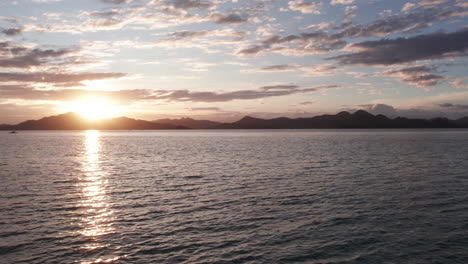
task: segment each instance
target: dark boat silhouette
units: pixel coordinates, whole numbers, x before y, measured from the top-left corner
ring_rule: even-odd
[[[11,131],[7,133],[11,134],[16,134],[18,132],[16,131]]]

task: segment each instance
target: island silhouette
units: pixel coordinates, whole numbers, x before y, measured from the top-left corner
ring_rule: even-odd
[[[78,114],[73,112],[52,116],[42,118],[38,120],[30,120],[14,125],[0,125],[0,130],[87,130],[91,129],[102,130],[147,130],[170,129],[350,129],[383,128],[468,128],[468,117],[453,120],[441,117],[429,119],[415,119],[400,117],[392,119],[380,114],[375,115],[363,110],[359,110],[353,113],[342,111],[335,115],[323,115],[307,118],[290,118],[282,117],[271,119],[264,119],[246,116],[236,122],[228,123],[224,123],[205,120],[196,120],[191,118],[169,119],[162,119],[150,121],[136,119],[125,117],[110,118],[97,120],[89,120],[84,118]]]

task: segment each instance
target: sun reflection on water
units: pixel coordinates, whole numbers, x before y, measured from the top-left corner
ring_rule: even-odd
[[[83,172],[81,188],[82,196],[81,204],[85,211],[84,215],[81,220],[82,222],[82,230],[78,233],[93,240],[95,242],[85,244],[82,248],[86,250],[93,250],[106,248],[110,246],[102,241],[101,237],[110,234],[114,232],[113,225],[113,213],[109,205],[106,190],[107,181],[106,176],[106,171],[102,169],[101,162],[99,154],[101,149],[100,136],[100,132],[95,130],[86,131],[84,142],[84,153],[82,161],[82,172]],[[116,260],[114,256],[107,259],[100,258],[92,261],[84,261],[81,263],[110,262]]]

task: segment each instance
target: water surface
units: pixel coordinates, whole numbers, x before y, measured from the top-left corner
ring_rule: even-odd
[[[468,263],[468,130],[237,130],[233,131],[33,131],[16,134],[0,133],[0,263]]]

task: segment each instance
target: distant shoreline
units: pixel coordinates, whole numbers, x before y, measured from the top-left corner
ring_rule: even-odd
[[[468,127],[435,127],[431,128],[228,128],[224,129],[206,128],[200,129],[196,128],[192,129],[191,128],[181,129],[24,129],[12,130],[0,129],[1,132],[11,132],[9,131],[25,132],[32,131],[30,132],[47,131],[68,131],[72,132],[77,131],[81,132],[84,131],[106,131],[129,132],[133,131],[137,132],[144,131],[142,132],[162,131],[221,131],[238,131],[242,130],[247,131],[258,131],[262,130],[275,131],[280,131],[291,130],[295,131],[316,130],[332,130],[341,131],[364,130],[375,130],[379,131],[388,130],[455,130],[468,130]]]
[[[227,130],[231,129],[236,130],[242,129],[251,130],[258,130],[265,129],[269,130],[290,129],[429,129],[468,128],[468,117],[464,117],[456,120],[451,120],[446,118],[418,119],[414,119],[399,117],[392,119],[382,115],[374,115],[363,110],[359,110],[353,113],[345,112],[341,112],[335,115],[324,115],[307,118],[289,118],[283,117],[271,119],[263,119],[246,116],[237,121],[229,123],[223,123],[206,120],[195,120],[190,118],[170,119],[162,119],[151,121],[141,120],[124,117],[113,118],[90,121],[75,113],[69,113],[53,116],[45,117],[38,120],[30,120],[14,125],[0,125],[0,130],[18,131],[35,130],[55,130],[59,131],[74,130],[105,130],[109,131],[156,130]]]

